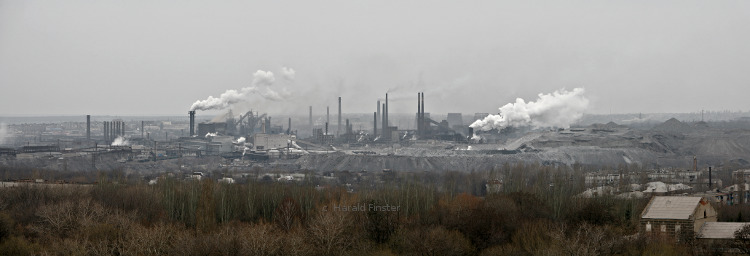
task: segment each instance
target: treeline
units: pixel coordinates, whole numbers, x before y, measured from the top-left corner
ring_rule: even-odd
[[[250,181],[244,184],[223,184],[211,180],[187,181],[165,178],[154,184],[111,182],[110,177],[102,175],[97,185],[31,186],[0,188],[0,254],[14,255],[35,254],[58,255],[420,255],[637,255],[645,254],[686,255],[693,253],[691,245],[638,235],[638,219],[648,199],[620,199],[613,197],[582,198],[575,196],[583,190],[582,169],[518,164],[484,172],[404,173],[390,182],[360,188],[353,193],[340,186],[321,186],[311,179],[296,183],[270,183]],[[490,195],[483,188],[485,181],[504,176],[503,190]]]

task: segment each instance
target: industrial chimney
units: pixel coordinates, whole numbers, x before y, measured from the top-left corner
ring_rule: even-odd
[[[337,136],[340,136],[342,116],[341,107],[341,97],[338,97],[338,119],[337,132]]]
[[[309,106],[309,125],[311,129],[313,126],[312,108],[312,106]]]
[[[191,137],[195,135],[194,127],[195,125],[195,111],[189,111],[189,126],[190,135]]]
[[[91,129],[90,124],[91,124],[90,121],[90,115],[87,115],[86,118],[86,123],[87,121],[86,128],[86,136],[87,140],[89,140],[91,139],[90,134]]]
[[[377,119],[381,119],[381,104],[380,100],[377,100],[377,107],[376,105],[377,111]]]
[[[423,93],[419,92],[417,94],[417,137],[422,137],[422,101],[421,103],[422,98],[422,94]]]

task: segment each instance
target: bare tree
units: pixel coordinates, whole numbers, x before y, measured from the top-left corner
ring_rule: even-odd
[[[739,249],[741,252],[747,255],[750,255],[750,224],[746,224],[740,229],[734,232],[734,242],[735,248]]]

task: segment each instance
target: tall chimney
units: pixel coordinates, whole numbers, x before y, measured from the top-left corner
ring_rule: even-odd
[[[377,137],[377,112],[374,112],[373,115],[374,115],[373,118],[374,119],[373,122],[374,127],[373,132],[373,137]]]
[[[418,106],[416,119],[417,125],[417,133],[418,137],[421,137],[422,133],[421,133],[422,131],[421,126],[422,128],[421,115],[421,93],[418,93]]]
[[[103,124],[103,137],[106,143],[106,141],[107,141],[109,137],[108,136],[108,125],[106,121],[104,121]]]
[[[86,123],[87,121],[86,128],[86,136],[87,140],[89,140],[91,139],[90,136],[91,127],[90,126],[91,122],[90,124],[90,115],[86,115]]]
[[[194,131],[195,121],[195,111],[189,111],[189,126],[190,135],[191,137],[195,135],[195,129]]]
[[[385,119],[384,124],[386,128],[385,130],[384,128],[384,134],[383,134],[386,139],[390,140],[390,132],[391,134],[389,127],[389,108],[388,95],[386,92],[385,105],[384,113]]]
[[[327,110],[326,115],[326,123],[330,123],[330,117],[329,106],[327,106],[326,109]]]
[[[349,119],[346,119],[346,123],[345,132],[344,134],[350,134],[349,128],[350,122],[349,124]]]
[[[141,124],[141,137],[142,139],[145,138],[144,135],[145,121],[142,121]],[[192,128],[191,131],[192,133]]]
[[[309,106],[309,125],[312,130],[313,125],[312,110],[312,106]]]
[[[385,139],[387,129],[386,124],[386,113],[385,115],[386,106],[383,102],[381,107],[383,111],[381,114],[381,136],[384,140]]]
[[[323,135],[328,135],[328,122],[326,122],[325,125],[325,134]]]
[[[376,118],[379,119],[381,119],[381,104],[380,100],[377,100],[377,104],[376,109],[377,107],[377,111],[376,115],[377,114]]]
[[[708,169],[708,190],[711,190],[714,183],[712,182],[711,177],[711,166],[709,166]],[[744,184],[745,182],[743,181],[742,183]]]
[[[421,121],[422,131],[423,135],[426,135],[428,131],[427,131],[429,127],[430,123],[426,121],[425,114],[425,110],[424,96],[424,92],[422,92],[420,101],[421,103]]]
[[[341,123],[342,119],[341,114],[342,116],[341,109],[341,97],[338,97],[338,119],[337,132],[337,136],[340,136],[341,128]]]
[[[288,122],[287,135],[291,134],[291,117],[289,117],[288,120]]]

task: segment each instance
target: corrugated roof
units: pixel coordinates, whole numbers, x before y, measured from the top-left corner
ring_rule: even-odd
[[[740,229],[745,225],[750,224],[746,222],[706,222],[703,226],[699,232],[699,238],[718,239],[734,239],[734,232]]]
[[[641,218],[652,219],[689,219],[694,212],[702,197],[665,196],[658,196],[653,198]]]

